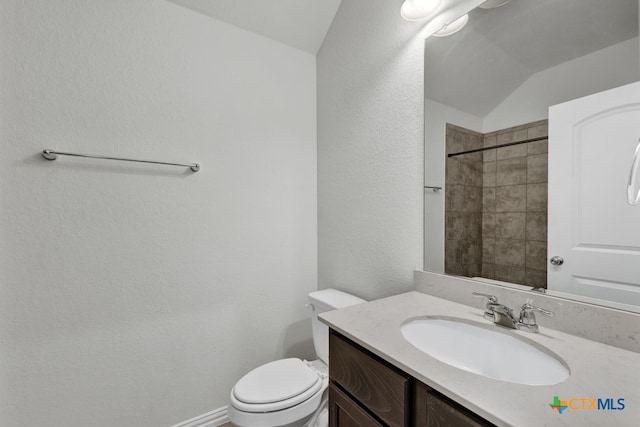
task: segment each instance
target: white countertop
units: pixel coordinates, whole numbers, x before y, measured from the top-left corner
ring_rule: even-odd
[[[634,426],[640,425],[640,354],[585,339],[543,327],[538,334],[512,330],[511,332],[536,342],[560,356],[569,366],[572,375],[563,383],[549,386],[529,386],[495,380],[461,370],[436,360],[417,349],[404,339],[400,331],[401,324],[412,318],[424,316],[438,316],[457,317],[491,325],[482,316],[482,310],[417,292],[411,292],[321,314],[320,319],[332,328],[431,387],[499,426]],[[574,398],[613,398],[615,404],[619,398],[624,398],[625,410],[565,410],[562,415],[549,407],[555,396],[563,400]],[[469,348],[469,352],[480,352],[483,348]]]

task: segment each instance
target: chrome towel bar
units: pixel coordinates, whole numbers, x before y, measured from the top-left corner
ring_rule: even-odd
[[[443,189],[442,188],[441,186],[424,186],[425,189],[430,189],[434,192],[438,192]]]
[[[96,155],[89,155],[85,154],[62,152],[48,149],[42,150],[42,156],[46,159],[52,161],[56,159],[58,155],[79,157],[97,159],[122,161],[144,163],[165,165],[186,167],[190,168],[192,172],[198,172],[200,169],[200,164],[196,163],[187,164],[155,161],[124,158]]]

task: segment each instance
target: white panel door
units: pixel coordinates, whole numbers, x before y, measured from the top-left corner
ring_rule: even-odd
[[[634,153],[640,139],[640,82],[553,106],[549,109],[549,176],[548,255],[550,259],[556,255],[565,261],[562,265],[548,264],[548,289],[595,298],[600,298],[627,304],[640,305],[640,206],[632,206],[628,203],[627,188]]]

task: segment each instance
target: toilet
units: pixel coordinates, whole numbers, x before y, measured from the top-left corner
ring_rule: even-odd
[[[314,345],[318,359],[310,362],[295,358],[290,358],[273,361],[258,367],[248,373],[237,382],[231,391],[228,407],[228,415],[231,422],[237,427],[301,427],[317,419],[326,401],[325,394],[328,384],[328,359],[329,347],[328,340],[329,334],[328,327],[318,320],[317,315],[326,311],[347,307],[366,302],[358,297],[333,289],[326,289],[309,293],[307,306],[312,312],[312,332]]]

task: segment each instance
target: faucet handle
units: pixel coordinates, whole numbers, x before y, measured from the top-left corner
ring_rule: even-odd
[[[487,304],[486,302],[485,312],[483,313],[483,317],[488,320],[495,321],[495,314],[494,307],[498,304],[498,300],[496,296],[488,294],[476,292],[472,292],[473,295],[476,296],[487,298]]]
[[[554,312],[533,305],[528,302],[522,305],[520,314],[519,319],[517,325],[517,329],[522,330],[533,332],[538,332],[539,330],[536,320],[534,312],[539,312],[547,316],[554,316]]]
[[[498,301],[497,297],[494,295],[487,294],[478,292],[472,292],[473,295],[476,296],[484,297],[488,299],[488,303],[497,303]]]
[[[554,316],[554,312],[538,307],[533,305],[528,302],[527,302],[521,306],[521,314],[524,313],[529,313],[533,315],[532,311],[536,311],[541,313],[549,317]]]

